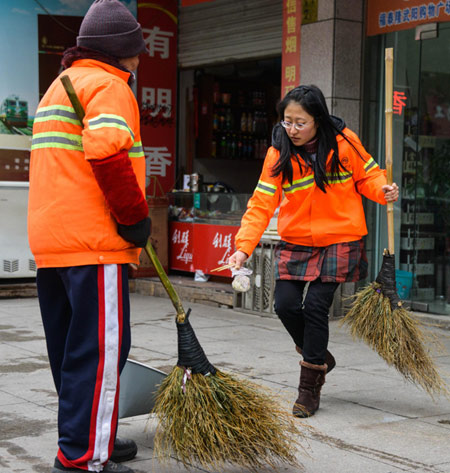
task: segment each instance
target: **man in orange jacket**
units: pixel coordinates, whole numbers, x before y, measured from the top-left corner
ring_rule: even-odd
[[[130,349],[130,318],[127,263],[138,263],[140,252],[150,234],[150,222],[145,195],[145,159],[141,143],[138,105],[130,87],[139,61],[139,54],[146,52],[141,28],[127,8],[117,0],[94,0],[81,25],[76,47],[67,50],[63,57],[64,74],[70,77],[85,112],[82,127],[58,76],[49,88],[39,104],[34,123],[31,156],[28,225],[30,247],[36,259],[38,293],[50,364],[58,396],[58,416],[59,448],[52,473],[82,470],[127,473],[134,471],[119,463],[133,458],[138,450],[134,441],[117,438],[119,387],[119,379]]]

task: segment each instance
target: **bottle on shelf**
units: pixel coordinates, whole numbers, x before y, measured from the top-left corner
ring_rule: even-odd
[[[245,133],[247,130],[247,115],[245,111],[243,111],[241,115],[240,127],[240,131]]]
[[[219,109],[219,130],[224,130],[226,129],[225,124],[225,112],[223,108]]]
[[[217,155],[217,143],[215,138],[213,138],[211,146],[211,154],[212,158],[215,158]]]
[[[237,143],[236,134],[233,133],[232,137],[231,138],[230,154],[230,158],[235,159],[237,158]]]
[[[262,140],[256,139],[254,141],[254,152],[252,158],[257,159],[259,159],[260,149],[260,145]]]
[[[213,101],[216,105],[220,103],[220,96],[221,98],[220,90],[220,86],[218,82],[214,82],[213,91]]]
[[[254,150],[253,141],[252,137],[249,137],[248,140],[248,147],[247,156],[249,159],[253,158],[253,154]]]
[[[220,142],[219,153],[219,157],[222,158],[226,157],[227,149],[226,137],[223,133]]]
[[[246,131],[250,133],[252,132],[253,128],[253,116],[251,112],[249,112],[247,116],[247,122]]]
[[[227,130],[231,130],[234,128],[233,117],[231,110],[231,108],[227,108],[225,116],[225,129]]]
[[[237,138],[237,149],[236,154],[237,152],[237,158],[242,158],[243,156],[243,143],[242,136],[240,133]]]

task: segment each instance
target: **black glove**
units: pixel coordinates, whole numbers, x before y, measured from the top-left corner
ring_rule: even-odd
[[[125,240],[133,244],[137,247],[144,248],[147,242],[151,232],[151,220],[148,216],[146,218],[132,225],[118,224],[118,234]]]

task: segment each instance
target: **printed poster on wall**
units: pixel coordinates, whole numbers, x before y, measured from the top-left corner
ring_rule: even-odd
[[[27,0],[0,0],[1,13],[0,20],[0,181],[28,181],[29,159],[33,121],[40,98],[59,72],[60,62],[64,50],[68,47],[75,46],[80,22],[94,0]],[[137,0],[121,0],[135,17],[137,14]]]
[[[149,2],[139,0],[137,7],[137,18],[143,29],[144,37],[149,53],[141,56],[138,72],[138,100],[141,111],[141,137],[146,159],[147,195],[155,195],[159,186],[154,190],[153,186],[154,180],[149,177],[156,177],[164,192],[172,191],[175,181],[176,123],[177,69],[177,28],[178,24],[177,13],[178,0],[157,0]]]

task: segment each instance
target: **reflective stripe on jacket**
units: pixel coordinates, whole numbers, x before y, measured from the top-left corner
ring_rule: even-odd
[[[386,203],[381,187],[386,183],[385,173],[367,152],[356,135],[346,127],[343,132],[359,152],[363,159],[343,137],[338,134],[337,139],[340,160],[347,170],[340,170],[339,177],[334,177],[328,172],[329,185],[325,187],[326,193],[322,192],[315,183],[312,169],[300,158],[304,174],[300,174],[299,166],[292,157],[293,173],[293,182],[282,181],[282,176],[272,177],[272,170],[279,157],[279,151],[272,147],[268,150],[261,175],[255,190],[248,204],[248,208],[242,219],[241,227],[236,237],[236,248],[249,255],[253,252],[276,209],[280,205],[278,220],[278,233],[282,240],[296,245],[322,247],[337,243],[360,240],[367,232],[361,194],[380,204]],[[327,161],[327,168],[330,172],[331,151]]]
[[[28,222],[29,243],[38,267],[59,267],[84,265],[138,262],[140,250],[123,240],[117,233],[117,225],[111,214],[88,161],[107,158],[123,150],[127,150],[141,190],[145,193],[145,159],[140,139],[139,112],[136,100],[128,84],[129,73],[96,60],[84,59],[73,62],[72,66],[62,73],[69,75],[85,112],[84,129],[80,124],[59,78],[54,81],[40,102],[34,121],[31,153]]]

